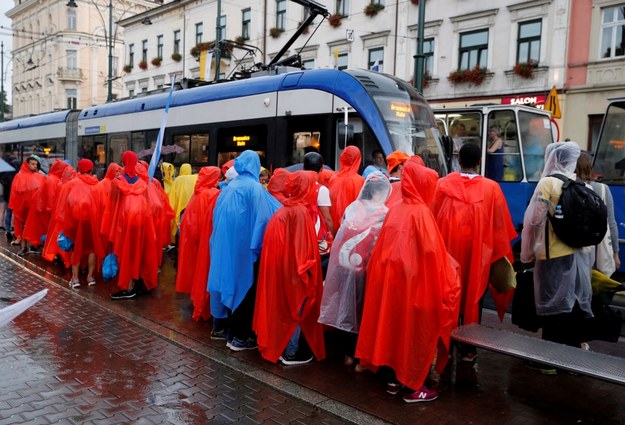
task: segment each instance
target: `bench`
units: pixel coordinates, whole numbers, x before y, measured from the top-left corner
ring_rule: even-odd
[[[573,372],[604,380],[616,384],[625,385],[625,359],[613,356],[556,343],[501,329],[474,323],[461,326],[452,331],[451,339],[459,343],[468,344],[495,352],[514,356],[523,359],[542,363],[556,368]],[[457,349],[454,353],[452,360],[452,384],[456,381]]]

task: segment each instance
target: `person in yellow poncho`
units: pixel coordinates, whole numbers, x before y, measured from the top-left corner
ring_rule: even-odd
[[[162,174],[163,178],[163,187],[168,197],[170,204],[173,208],[174,204],[173,203],[173,191],[174,177],[175,169],[173,164],[165,162],[162,162],[161,167]]]
[[[190,199],[194,192],[194,188],[198,178],[198,174],[192,174],[192,167],[188,162],[181,165],[178,176],[173,183],[173,187],[169,196],[170,198],[171,205],[175,213],[174,221],[172,225],[172,241],[175,241],[175,236],[177,232],[180,219],[181,210],[185,209]]]

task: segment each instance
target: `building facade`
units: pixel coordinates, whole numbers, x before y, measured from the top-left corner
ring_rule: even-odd
[[[112,85],[113,98],[121,97],[123,86],[118,78],[121,70],[118,59],[124,52],[122,28],[117,26],[116,22],[126,16],[133,15],[156,6],[153,1],[141,0],[79,0],[73,1],[43,0],[14,0],[15,6],[6,14],[12,20],[13,38],[13,74],[12,89],[14,117],[38,114],[61,109],[79,109],[95,104],[104,103],[107,99],[109,77]],[[108,72],[109,22],[109,10],[112,10],[113,23],[112,32],[112,71],[110,77]],[[69,7],[72,2],[77,7]]]

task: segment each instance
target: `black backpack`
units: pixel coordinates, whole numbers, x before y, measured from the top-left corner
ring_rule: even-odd
[[[581,180],[572,180],[561,174],[550,175],[563,181],[562,193],[554,214],[549,214],[548,217],[555,233],[562,242],[571,247],[576,248],[596,245],[601,242],[607,231],[607,208],[601,197],[590,188]]]

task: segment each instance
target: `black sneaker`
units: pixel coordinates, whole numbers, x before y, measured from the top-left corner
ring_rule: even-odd
[[[25,256],[25,255],[29,254],[30,251],[26,246],[19,251],[17,255],[21,257]]]
[[[137,293],[133,290],[125,291],[127,290],[124,290],[111,294],[111,299],[114,300],[131,299],[136,297]]]
[[[213,330],[211,333],[211,339],[214,340],[226,340],[226,330],[224,329],[220,329],[222,330]]]
[[[298,351],[293,355],[289,356],[289,355],[284,354],[278,359],[285,365],[298,365],[305,364],[311,362],[313,358],[312,354],[303,354]]]
[[[40,254],[42,253],[42,249],[39,245],[38,247],[31,247],[28,253],[31,254]]]

